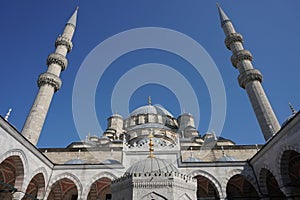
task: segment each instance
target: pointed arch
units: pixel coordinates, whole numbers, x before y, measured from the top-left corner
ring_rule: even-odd
[[[23,151],[18,149],[11,149],[13,150],[8,151],[0,156],[0,166],[2,177],[2,182],[7,183],[13,187],[19,190],[23,191],[24,187],[24,181],[26,177],[26,175],[28,171],[28,163],[25,155]]]
[[[219,197],[224,195],[223,194],[221,187],[222,188],[220,183],[219,182],[214,176],[207,172],[202,170],[198,170],[191,172],[189,175],[195,178],[195,177],[200,176],[204,177],[205,178],[211,182],[212,186],[213,187],[214,187],[217,193],[218,198]],[[197,189],[198,187],[198,180],[197,182]]]
[[[43,199],[43,198],[45,194],[45,181],[44,174],[40,172],[36,174],[31,178],[26,190],[25,189],[25,193],[31,196],[39,199]],[[26,199],[26,197],[22,198],[25,199]]]
[[[231,176],[228,182],[227,181],[226,191],[226,195],[228,199],[241,199],[243,198],[257,200],[259,199],[259,194],[252,183],[242,174],[236,174],[232,176]]]
[[[86,189],[83,195],[84,198],[87,199],[92,196],[111,195],[111,181],[117,178],[118,177],[109,172],[101,172],[94,176],[93,178],[87,185]]]
[[[70,196],[72,194],[68,194],[69,191],[71,191],[75,194],[73,195],[80,197],[82,192],[82,185],[77,177],[70,173],[66,172],[61,174],[60,174],[53,178],[50,184],[50,187],[48,187],[46,192],[45,199],[48,199],[50,195],[55,195],[55,192],[60,192],[62,196],[63,195],[67,195],[66,194]],[[52,190],[54,194],[51,194]],[[74,189],[75,187],[76,191]]]
[[[259,175],[259,182],[260,188],[263,194],[261,195],[266,196],[267,196],[271,198],[285,199],[285,196],[278,185],[278,183],[276,177],[273,172],[265,167],[266,168],[261,168]]]
[[[237,175],[241,175],[245,177],[248,182],[249,180],[249,183],[251,183],[257,192],[259,191],[258,186],[257,184],[254,176],[248,172],[244,170],[239,169],[235,169],[230,171],[227,173],[226,179],[225,177],[225,182],[222,184],[226,184],[224,186],[225,189],[229,181],[233,176]]]
[[[300,177],[300,153],[299,149],[295,147],[290,145],[291,146],[286,146],[283,150],[280,156],[280,165],[279,165],[281,181],[281,187],[286,190],[285,192],[289,197],[300,196],[300,187],[299,183]]]

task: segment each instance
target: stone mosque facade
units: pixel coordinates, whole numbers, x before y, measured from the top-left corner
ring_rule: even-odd
[[[217,137],[213,132],[200,135],[196,128],[192,114],[184,113],[176,117],[161,106],[152,105],[150,101],[144,106],[138,108],[126,116],[115,114],[109,117],[107,128],[101,137],[88,135],[84,141],[74,142],[65,148],[40,148],[36,147],[53,95],[61,87],[60,73],[66,69],[67,65],[66,54],[72,50],[72,38],[76,28],[77,9],[66,24],[63,34],[56,39],[56,50],[47,59],[48,68],[46,72],[40,75],[38,79],[39,91],[21,133],[8,122],[7,117],[0,119],[0,199],[13,199],[86,200],[153,200],[236,199],[300,199],[300,114],[294,110],[292,115],[280,126],[261,84],[262,80],[262,74],[252,66],[252,54],[243,48],[243,38],[241,34],[237,33],[231,21],[218,4],[218,9],[221,21],[221,26],[226,36],[225,44],[232,53],[231,61],[233,65],[239,72],[238,80],[239,84],[247,93],[266,141],[264,145],[238,145],[228,139]]]

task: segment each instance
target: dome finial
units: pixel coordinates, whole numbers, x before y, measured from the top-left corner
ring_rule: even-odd
[[[148,96],[148,105],[152,105],[151,96]]]
[[[296,114],[297,113],[292,104],[289,102],[289,106],[292,112],[292,114]]]
[[[11,107],[6,114],[5,118],[4,118],[7,122],[8,120],[8,119],[11,113],[12,109]]]
[[[150,139],[149,144],[149,158],[155,158],[155,156],[153,154],[154,149],[153,146],[154,146],[153,142],[152,138],[153,140],[153,132],[152,134],[153,129],[150,130],[149,141]]]

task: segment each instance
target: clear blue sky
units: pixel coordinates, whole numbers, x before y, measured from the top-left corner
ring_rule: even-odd
[[[1,1],[0,13],[1,35],[0,39],[1,73],[0,82],[1,86],[0,113],[3,117],[10,107],[14,109],[9,120],[20,132],[38,90],[36,82],[39,74],[45,72],[47,68],[45,61],[48,55],[54,51],[54,43],[57,36],[62,33],[65,24],[77,5],[79,9],[77,29],[73,40],[74,48],[68,56],[69,64],[67,69],[60,75],[63,82],[61,90],[55,94],[39,141],[38,147],[63,147],[74,141],[80,141],[74,124],[72,112],[72,91],[76,75],[82,63],[91,50],[104,40],[116,34],[126,30],[142,27],[160,27],[172,29],[183,33],[194,39],[205,48],[216,64],[223,78],[227,97],[227,114],[224,128],[221,136],[228,138],[240,144],[255,144],[265,142],[262,135],[245,91],[239,87],[237,81],[238,71],[231,66],[230,58],[231,53],[224,45],[224,35],[221,29],[215,1],[207,0],[200,1],[196,0],[185,1],[175,0],[157,1],[134,0],[128,1],[63,1],[59,0],[47,1]],[[222,7],[234,23],[236,30],[244,36],[244,47],[252,52],[254,59],[254,67],[258,68],[264,76],[263,85],[276,114],[281,124],[291,114],[287,102],[292,102],[297,110],[300,106],[299,79],[300,67],[298,63],[300,40],[300,17],[299,6],[300,2],[291,0],[281,1],[256,1],[218,1]],[[98,87],[95,100],[98,119],[102,127],[106,128],[106,118],[112,114],[110,108],[110,99],[113,86],[121,75],[136,65],[154,62],[168,65],[174,67],[189,79],[195,90],[200,101],[201,117],[199,129],[201,135],[207,132],[210,115],[210,99],[209,94],[201,77],[197,77],[184,61],[172,54],[166,52],[154,50],[140,50],[121,57],[114,62],[108,69]],[[166,88],[153,84],[143,86],[136,91],[131,98],[129,108],[132,110],[147,103],[147,96],[151,94],[154,104],[161,104],[177,117],[180,113],[179,104],[175,94]],[[99,136],[101,133],[91,133]],[[86,134],[92,130],[86,130]]]

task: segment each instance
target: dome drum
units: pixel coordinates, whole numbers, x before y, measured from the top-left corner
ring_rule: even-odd
[[[177,137],[175,133],[171,131],[166,130],[154,129],[153,128],[154,141],[159,140],[163,142],[166,146],[171,145],[175,145],[177,141]],[[134,143],[139,144],[149,140],[150,130],[146,129],[137,129],[139,130],[135,130],[128,132],[127,131],[128,136],[127,141],[128,139],[128,143],[132,146],[134,146]]]

